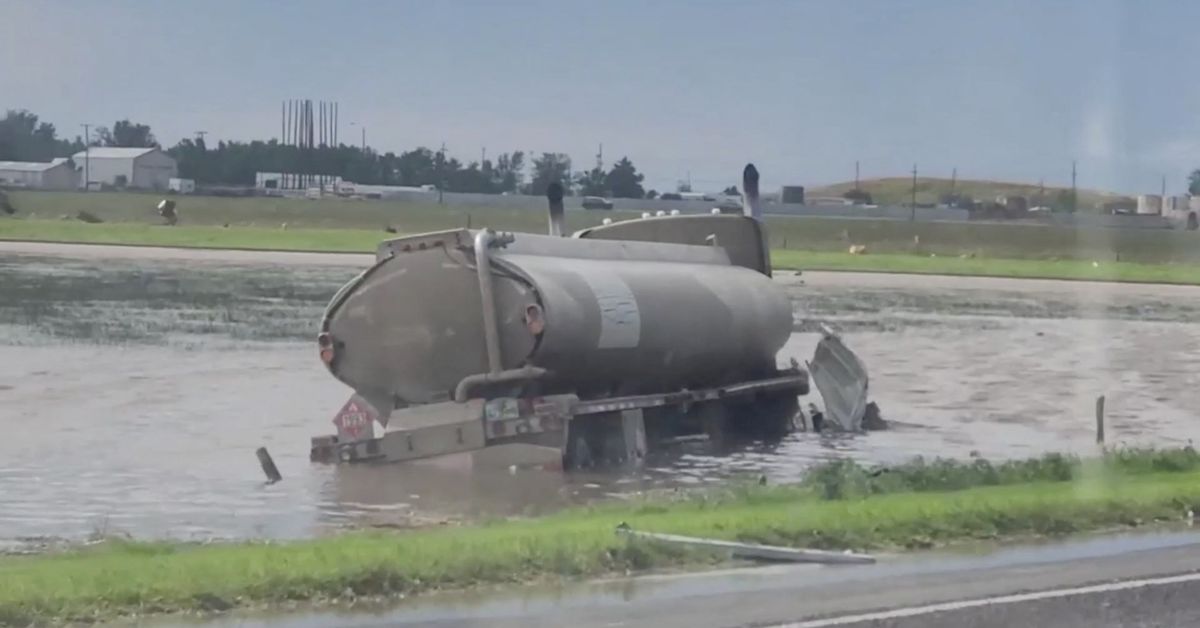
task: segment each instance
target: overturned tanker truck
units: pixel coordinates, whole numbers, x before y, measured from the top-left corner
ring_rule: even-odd
[[[744,169],[744,215],[712,214],[662,216],[612,222],[563,237],[563,189],[556,184],[549,189],[549,235],[457,229],[387,240],[379,246],[376,263],[339,290],[325,312],[318,340],[320,357],[333,375],[356,391],[336,421],[338,434],[313,438],[311,458],[323,462],[402,461],[515,444],[540,448],[566,467],[638,461],[656,444],[699,433],[719,440],[739,436],[774,438],[797,428],[798,396],[809,393],[809,374],[794,361],[780,369],[776,357],[793,330],[792,306],[787,295],[772,281],[767,239],[758,199],[758,173],[750,164]],[[865,386],[865,373],[854,356],[839,343],[816,353],[824,372],[848,375],[834,380]]]

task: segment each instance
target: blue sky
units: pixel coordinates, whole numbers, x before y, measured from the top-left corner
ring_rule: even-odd
[[[698,190],[737,182],[742,163],[755,161],[767,185],[824,183],[852,178],[855,159],[861,161],[863,176],[904,176],[916,161],[921,174],[1002,179],[1069,183],[1071,159],[1078,159],[1080,186],[1155,193],[1166,174],[1169,191],[1181,192],[1187,171],[1200,166],[1200,2],[1159,0],[959,0],[701,1],[657,0],[458,2],[263,2],[227,0],[113,1],[0,0],[0,107],[31,109],[73,136],[83,122],[106,124],[123,117],[150,124],[165,145],[203,129],[216,139],[270,138],[278,134],[280,100],[293,97],[340,101],[343,141],[357,141],[359,123],[366,126],[368,143],[382,151],[441,145],[463,160],[514,149],[567,152],[579,168],[590,166],[601,141],[608,162],[627,154],[647,175],[648,186],[666,189],[690,173]]]

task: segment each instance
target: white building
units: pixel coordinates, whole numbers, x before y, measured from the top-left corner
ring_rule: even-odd
[[[195,191],[195,182],[193,179],[177,178],[171,178],[168,182],[168,190],[180,194],[193,194]]]
[[[78,176],[67,158],[58,158],[48,162],[22,162],[0,161],[0,185],[29,188],[46,189],[73,189],[79,186]]]
[[[167,190],[170,179],[177,176],[177,161],[158,148],[92,147],[87,150],[76,153],[72,158],[80,175],[86,174],[90,185],[103,184],[120,187]]]

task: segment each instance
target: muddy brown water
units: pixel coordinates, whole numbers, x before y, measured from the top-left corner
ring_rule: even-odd
[[[716,454],[699,442],[657,457],[642,472],[564,475],[526,470],[472,470],[461,456],[417,464],[343,468],[308,463],[308,437],[333,431],[329,419],[349,394],[317,361],[312,341],[323,304],[370,258],[0,244],[0,507],[0,549],[50,538],[79,539],[98,532],[187,539],[312,536],[350,525],[419,525],[445,520],[537,513],[585,500],[620,497],[650,488],[699,485],[743,474],[764,474],[776,481],[794,480],[813,462],[839,455],[883,464],[923,456],[1021,457],[1048,451],[1093,452],[1095,395],[1107,394],[1110,443],[1181,445],[1200,433],[1200,288],[811,272],[778,279],[795,298],[797,330],[780,359],[810,357],[820,323],[837,327],[870,368],[872,395],[895,426],[891,431],[852,436],[795,434],[781,443]],[[286,479],[266,487],[253,452],[263,444],[270,449]]]

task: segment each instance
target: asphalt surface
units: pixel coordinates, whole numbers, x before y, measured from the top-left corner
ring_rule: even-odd
[[[488,592],[434,594],[385,608],[284,615],[228,616],[203,625],[254,628],[337,626],[433,626],[439,628],[570,626],[577,628],[650,627],[654,628],[715,627],[860,628],[920,628],[1043,626],[1061,628],[1200,627],[1200,533],[1184,532],[1098,537],[1070,542],[1013,547],[988,553],[882,556],[878,564],[867,566],[775,566],[693,574],[625,578],[555,587],[526,587]],[[189,625],[175,621],[149,625]]]

